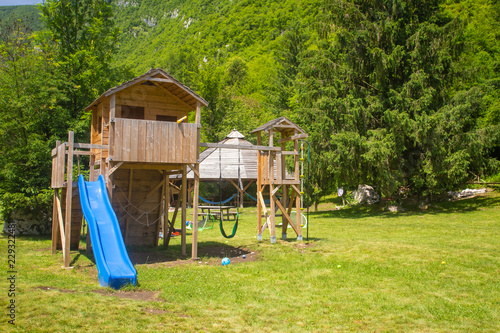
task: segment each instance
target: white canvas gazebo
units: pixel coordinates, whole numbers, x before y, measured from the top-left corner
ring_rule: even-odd
[[[223,181],[230,181],[234,187],[238,189],[240,197],[240,206],[243,206],[243,196],[248,187],[256,181],[257,177],[257,150],[247,149],[253,146],[253,144],[244,139],[246,137],[234,128],[225,138],[218,143],[218,145],[227,145],[232,148],[208,148],[200,154],[199,161],[200,182],[218,181],[221,175]],[[187,174],[187,178],[191,188],[194,178],[194,174],[193,170],[189,170]],[[241,145],[242,149],[236,148]]]

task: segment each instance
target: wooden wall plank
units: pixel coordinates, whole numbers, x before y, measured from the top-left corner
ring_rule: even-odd
[[[154,158],[153,154],[154,152],[153,148],[154,142],[154,134],[153,123],[151,122],[147,122],[146,125],[146,144],[145,148],[146,152],[146,162],[154,162]]]
[[[146,159],[146,153],[145,149],[146,139],[146,123],[144,122],[138,122],[137,125],[138,130],[137,143],[137,152],[138,150],[137,157],[137,162],[144,162]]]
[[[130,161],[136,161],[138,160],[138,156],[139,140],[138,141],[139,133],[139,126],[137,123],[135,126],[131,126],[130,131]]]
[[[123,131],[123,123],[120,119],[116,119],[115,124],[115,138],[114,142],[115,146],[115,154],[114,158],[118,161],[122,161],[123,139],[124,134]]]
[[[157,162],[161,161],[161,139],[161,122],[159,121],[153,121],[153,156],[152,161]]]
[[[163,122],[161,122],[161,137],[160,146],[161,146],[160,153],[160,162],[165,163],[169,161],[168,156],[169,148],[167,139],[165,139],[169,137],[169,131],[170,127],[167,123]]]
[[[122,157],[119,161],[130,161],[131,143],[132,145],[131,132],[131,128],[133,127],[137,127],[136,122],[137,121],[126,121],[128,122],[123,122],[123,136],[122,143],[123,141],[122,148]]]

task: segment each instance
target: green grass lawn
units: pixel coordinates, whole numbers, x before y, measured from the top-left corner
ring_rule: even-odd
[[[331,203],[319,205],[321,211],[310,214],[309,240],[297,243],[290,228],[289,235],[290,240],[270,244],[267,229],[262,242],[256,240],[256,208],[245,208],[240,217],[240,227],[235,238],[227,240],[222,237],[217,227],[199,233],[199,250],[220,247],[222,254],[201,257],[201,263],[180,259],[180,238],[174,238],[166,254],[163,248],[133,248],[129,252],[148,255],[146,263],[136,265],[139,286],[116,292],[99,286],[95,264],[84,250],[72,252],[73,270],[62,269],[62,254],[51,256],[49,237],[21,237],[16,239],[16,320],[14,326],[7,323],[8,288],[7,237],[3,234],[0,240],[2,259],[0,331],[88,332],[134,331],[165,332],[474,332],[500,332],[500,193],[491,193],[473,199],[433,204],[426,212],[415,209],[400,213],[384,212],[379,206],[346,208],[338,211],[333,210]],[[220,257],[234,252],[235,248],[249,249],[248,257],[257,259],[220,266]],[[157,260],[163,256],[168,261]]]

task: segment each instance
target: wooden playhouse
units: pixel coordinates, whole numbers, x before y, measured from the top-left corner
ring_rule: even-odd
[[[157,245],[160,231],[168,230],[167,222],[175,219],[180,208],[182,232],[182,254],[186,256],[186,175],[188,165],[193,170],[197,170],[199,154],[199,140],[201,107],[209,105],[204,99],[161,69],[151,69],[147,73],[107,91],[86,108],[92,112],[91,135],[91,144],[74,143],[73,132],[69,133],[68,142],[58,143],[53,152],[52,186],[55,190],[52,238],[52,251],[62,248],[65,268],[70,266],[69,250],[78,248],[82,221],[82,217],[76,185],[73,175],[74,156],[90,155],[90,181],[95,181],[100,174],[104,176],[112,206],[118,218],[125,245]],[[169,202],[166,198],[171,190],[181,191],[174,213],[169,218]],[[182,178],[182,184],[179,189],[170,187],[169,176],[178,173]],[[194,123],[188,123],[189,112],[195,112]]]

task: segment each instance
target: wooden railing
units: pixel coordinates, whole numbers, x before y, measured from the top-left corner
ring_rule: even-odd
[[[136,162],[159,163],[197,163],[197,157],[198,125],[190,123],[181,123],[144,120],[116,118],[114,125],[114,136],[110,143],[114,146],[111,150],[112,160],[116,162]]]

